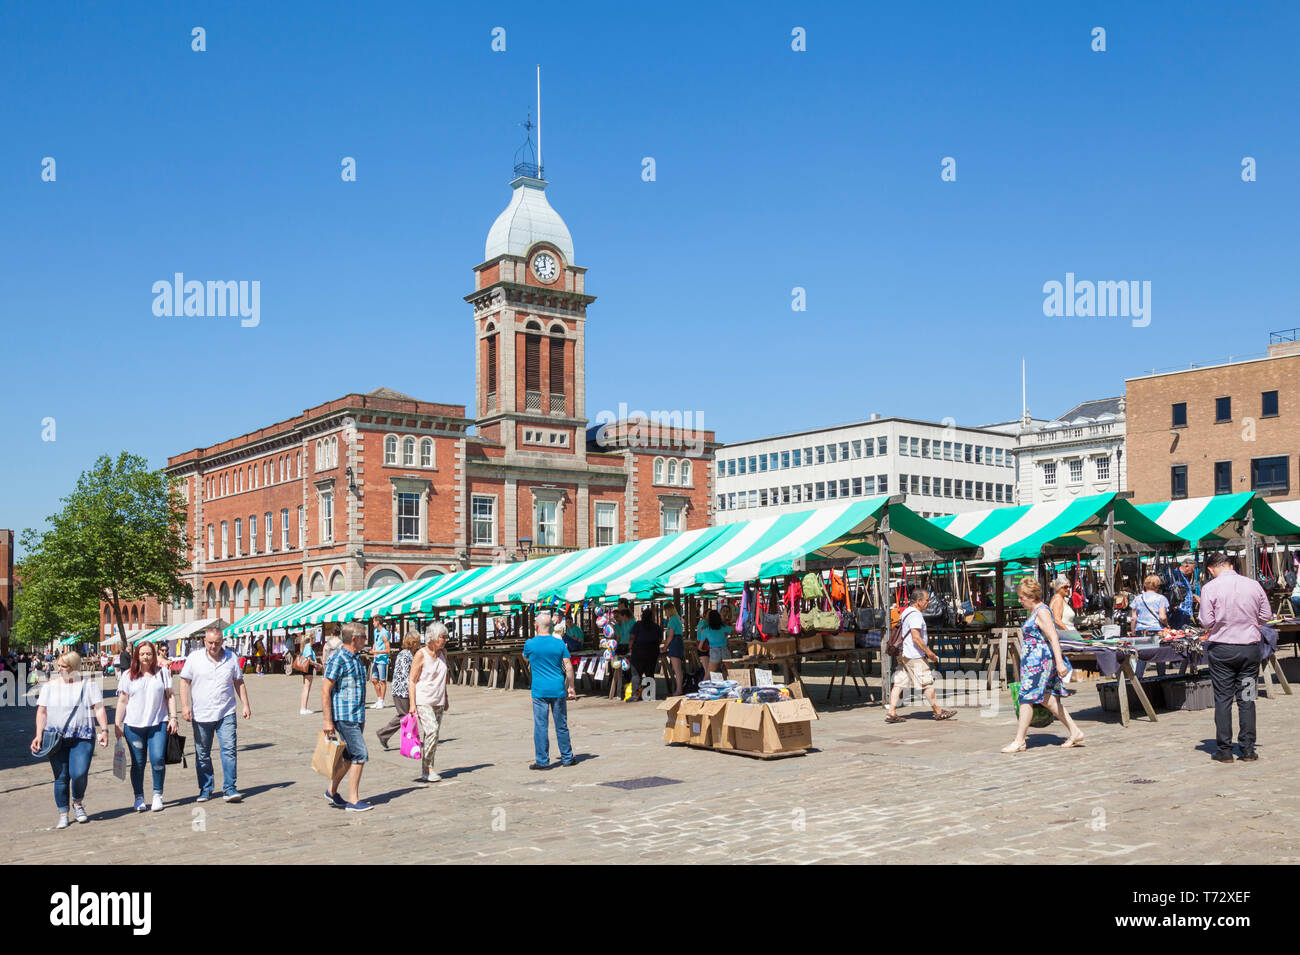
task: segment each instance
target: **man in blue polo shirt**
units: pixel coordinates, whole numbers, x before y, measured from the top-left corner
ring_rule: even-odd
[[[324,730],[327,734],[337,734],[345,746],[343,760],[324,794],[334,806],[353,812],[365,812],[374,806],[359,799],[359,782],[368,754],[364,738],[365,706],[365,669],[358,655],[365,643],[365,628],[363,624],[349,623],[342,627],[342,647],[330,656],[323,675],[322,702]],[[349,780],[349,800],[345,801],[338,795],[338,786],[346,774]]]
[[[567,724],[567,700],[576,699],[571,661],[564,641],[552,635],[552,618],[550,612],[540,612],[535,619],[535,636],[525,643],[523,651],[531,670],[531,690],[534,725],[535,762],[530,765],[531,770],[549,770],[549,717],[554,717],[557,741],[562,765],[569,766],[574,760]]]

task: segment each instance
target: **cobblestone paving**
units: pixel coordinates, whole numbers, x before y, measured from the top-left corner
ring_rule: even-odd
[[[132,814],[129,785],[112,777],[110,751],[97,751],[86,800],[91,823],[56,832],[49,767],[26,752],[34,723],[32,707],[0,707],[0,863],[148,862],[166,858],[189,863],[555,862],[1188,863],[1295,863],[1300,861],[1300,799],[1295,782],[1300,764],[1300,696],[1263,699],[1258,704],[1261,759],[1256,763],[1213,764],[1213,712],[1161,713],[1158,725],[1136,719],[1127,730],[1097,707],[1096,690],[1085,683],[1071,705],[1088,737],[1084,748],[1060,751],[1060,725],[1032,733],[1028,751],[1012,757],[996,752],[1014,733],[1006,694],[996,716],[966,707],[954,722],[932,722],[925,707],[911,707],[902,724],[885,725],[879,705],[823,706],[821,680],[809,680],[809,693],[822,709],[808,756],[765,761],[662,744],[663,715],[648,703],[626,705],[588,696],[569,706],[569,718],[579,764],[540,773],[527,770],[532,754],[528,692],[455,687],[436,766],[447,781],[430,787],[416,783],[417,764],[379,746],[373,733],[393,711],[367,711],[371,757],[361,790],[378,808],[360,816],[333,809],[323,798],[323,780],[308,768],[321,717],[297,715],[298,677],[249,676],[254,719],[239,724],[239,780],[243,804],[197,803],[191,740],[190,768],[169,767],[165,812]],[[665,777],[670,784],[627,791],[602,784],[647,776]]]

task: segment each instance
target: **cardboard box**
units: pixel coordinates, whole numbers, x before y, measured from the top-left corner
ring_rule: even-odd
[[[663,740],[668,743],[684,743],[690,741],[690,731],[687,716],[683,709],[685,703],[690,703],[682,696],[674,696],[664,700],[657,708],[667,714]]]
[[[668,743],[688,743],[701,746],[716,745],[723,735],[723,717],[729,701],[723,700],[699,701],[678,696],[666,699],[657,708],[667,713],[663,740]]]
[[[800,698],[765,704],[746,704],[733,701],[727,705],[723,720],[724,738],[729,747],[752,752],[774,753],[808,748],[812,743],[811,721],[819,718],[810,700]]]
[[[794,655],[797,651],[796,637],[782,637],[772,639],[758,644],[759,649],[757,654],[768,657],[782,657]]]
[[[823,649],[823,635],[816,633],[808,635],[799,635],[796,639],[797,652],[802,653],[814,652]]]
[[[856,640],[856,634],[849,632],[848,633],[826,634],[823,635],[823,644],[826,649],[833,650],[839,650],[854,649]]]

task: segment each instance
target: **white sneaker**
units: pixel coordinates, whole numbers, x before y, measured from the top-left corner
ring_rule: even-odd
[[[383,703],[382,699],[376,701],[371,708],[375,709],[379,709],[383,708]]]
[[[441,782],[443,778],[435,772],[423,777],[424,782],[434,783]]]
[[[164,807],[162,797],[160,793],[154,793],[151,806],[149,811],[156,812],[163,811]]]
[[[77,804],[72,807],[76,821],[80,824],[88,823],[89,820],[83,805]]]
[[[223,795],[223,801],[227,803],[236,803],[241,801],[243,795],[238,792],[227,795]]]
[[[61,814],[55,828],[56,829],[65,829],[69,827],[69,821],[66,814]]]
[[[308,709],[300,709],[299,715],[311,715],[312,711]]]

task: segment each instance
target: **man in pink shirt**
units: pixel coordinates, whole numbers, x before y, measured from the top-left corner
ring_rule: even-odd
[[[1256,735],[1255,692],[1261,658],[1260,625],[1272,618],[1266,595],[1259,582],[1237,575],[1225,554],[1217,553],[1209,558],[1207,566],[1213,579],[1203,587],[1199,608],[1201,625],[1205,627],[1209,667],[1215,699],[1215,719],[1218,750],[1212,759],[1222,762],[1232,762],[1232,702],[1236,699],[1240,726],[1238,738],[1241,761],[1252,761],[1258,758],[1255,751]]]

